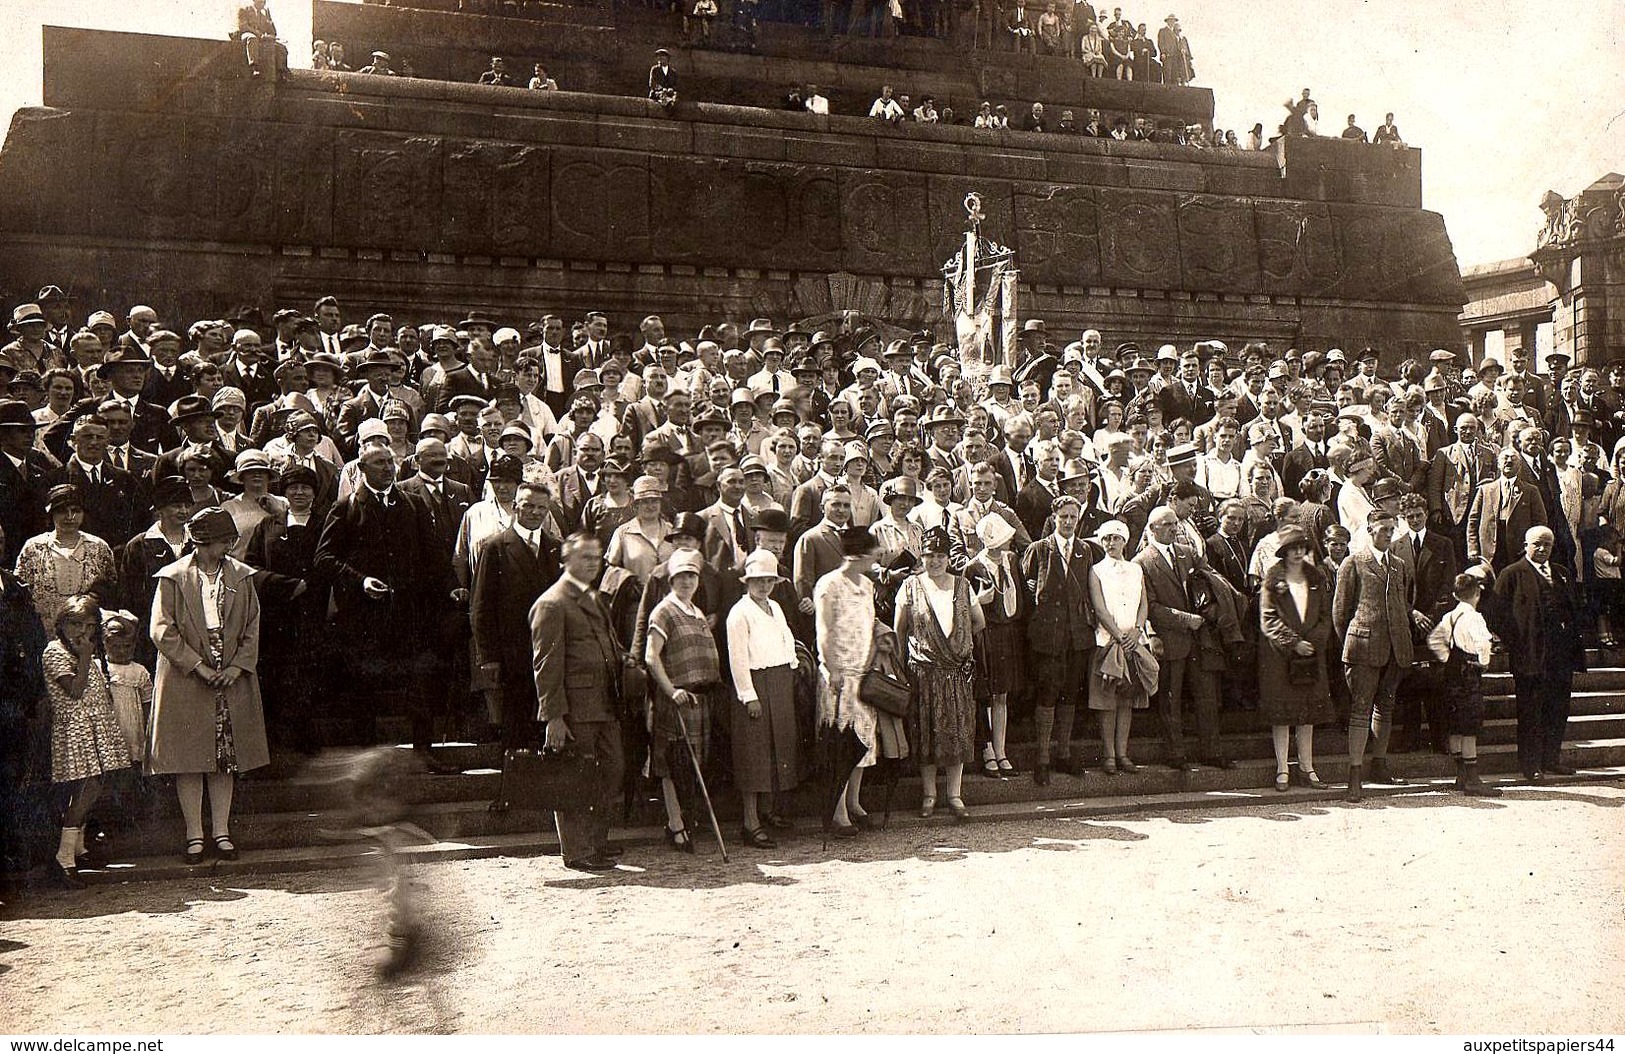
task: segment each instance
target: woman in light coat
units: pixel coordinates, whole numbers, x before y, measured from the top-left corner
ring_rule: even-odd
[[[151,637],[159,653],[148,759],[149,773],[174,773],[186,834],[185,863],[202,863],[205,850],[202,809],[205,784],[209,793],[214,853],[222,860],[235,860],[238,852],[228,830],[236,773],[264,766],[269,758],[257,672],[261,611],[251,580],[255,570],[225,554],[239,539],[232,515],[217,507],[198,511],[187,524],[194,551],[157,572],[158,586],[151,618]]]

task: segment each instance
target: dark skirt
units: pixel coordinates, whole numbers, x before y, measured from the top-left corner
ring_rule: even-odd
[[[1025,662],[1024,630],[1019,622],[989,622],[976,642],[975,652],[978,672],[978,697],[1018,693],[1022,685],[1022,672]]]
[[[921,764],[947,765],[973,762],[975,755],[975,702],[969,666],[949,665],[937,662],[914,663],[911,671],[914,703],[909,716],[909,737],[916,760]]]
[[[1477,736],[1481,732],[1486,709],[1482,689],[1483,667],[1460,649],[1452,647],[1451,655],[1443,666],[1442,687],[1446,708],[1445,724],[1450,735]]]
[[[745,703],[734,700],[731,726],[735,786],[742,792],[768,793],[794,789],[799,780],[798,733],[794,702],[794,674],[791,666],[785,665],[774,668],[751,670],[752,682],[761,705],[761,716],[753,720],[748,714]]]

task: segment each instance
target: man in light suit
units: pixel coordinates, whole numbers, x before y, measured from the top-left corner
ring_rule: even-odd
[[[1467,554],[1469,563],[1485,563],[1498,572],[1519,558],[1519,539],[1524,537],[1530,527],[1548,525],[1548,511],[1538,492],[1518,478],[1524,461],[1516,450],[1508,448],[1500,451],[1497,461],[1501,475],[1482,484],[1473,498],[1467,521]]]
[[[538,720],[545,723],[544,743],[548,750],[562,750],[573,740],[578,753],[598,760],[600,784],[606,795],[595,810],[554,813],[565,867],[584,872],[607,872],[616,868],[612,858],[618,851],[607,844],[612,798],[621,785],[624,764],[619,713],[622,655],[611,628],[607,611],[594,586],[602,567],[602,546],[595,537],[579,532],[566,539],[561,551],[562,575],[532,606],[529,617]]]
[[[697,513],[706,526],[705,536],[701,539],[703,555],[708,566],[725,574],[742,573],[745,557],[754,549],[741,503],[745,494],[744,474],[739,468],[729,467],[717,473],[718,500]]]
[[[1391,551],[1396,523],[1395,513],[1379,507],[1369,511],[1366,522],[1370,545],[1351,554],[1338,571],[1332,618],[1338,635],[1344,639],[1343,658],[1351,699],[1347,801],[1361,801],[1365,747],[1374,736],[1370,778],[1373,783],[1399,784],[1405,782],[1388,771],[1387,757],[1395,692],[1413,657],[1411,626],[1421,624],[1413,610],[1414,580],[1411,565]]]
[[[1073,758],[1071,736],[1078,701],[1085,698],[1089,660],[1094,644],[1093,614],[1088,585],[1089,571],[1094,562],[1094,550],[1075,534],[1083,512],[1080,502],[1072,496],[1059,496],[1051,507],[1056,531],[1031,544],[1021,558],[1022,577],[1027,593],[1035,602],[1027,627],[1027,642],[1036,702],[1035,730],[1039,744],[1033,782],[1040,787],[1050,783],[1052,735],[1058,747],[1053,766],[1071,775],[1083,775],[1082,761]]]
[[[1497,475],[1495,448],[1480,440],[1481,426],[1478,417],[1463,413],[1456,422],[1457,441],[1440,449],[1430,463],[1424,491],[1429,507],[1429,525],[1447,536],[1456,544],[1459,560],[1468,560],[1467,527],[1468,514],[1479,486]]]
[[[1234,768],[1234,762],[1221,756],[1218,746],[1218,686],[1216,676],[1203,668],[1197,651],[1196,634],[1206,624],[1203,616],[1194,609],[1187,584],[1193,571],[1204,564],[1203,558],[1190,548],[1176,542],[1181,533],[1180,516],[1172,506],[1162,504],[1151,512],[1147,521],[1148,542],[1134,559],[1144,571],[1149,600],[1149,619],[1163,643],[1157,701],[1163,724],[1170,768],[1193,772],[1198,766],[1187,756],[1182,729],[1182,699],[1184,686],[1189,685],[1195,705],[1197,736],[1202,763],[1221,769]]]
[[[491,716],[501,725],[504,750],[534,745],[538,737],[535,723],[537,703],[529,614],[536,600],[560,578],[559,548],[541,527],[549,511],[544,486],[534,483],[521,483],[514,500],[514,521],[508,528],[480,542],[471,598],[471,616],[475,659]]]
[[[1577,770],[1561,762],[1560,755],[1569,715],[1573,672],[1586,669],[1579,619],[1580,601],[1571,575],[1554,558],[1555,535],[1549,527],[1537,526],[1527,530],[1523,556],[1500,573],[1494,587],[1498,601],[1496,630],[1508,645],[1516,695],[1518,763],[1527,781],[1539,782],[1547,775],[1573,775]]]

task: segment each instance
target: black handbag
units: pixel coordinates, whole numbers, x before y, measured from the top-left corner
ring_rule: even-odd
[[[1288,655],[1287,664],[1287,681],[1290,686],[1309,686],[1318,683],[1322,667],[1321,655],[1308,656]]]
[[[599,760],[570,749],[557,753],[540,750],[517,749],[507,751],[504,758],[502,798],[514,809],[571,812],[594,811],[602,805],[604,792]]]

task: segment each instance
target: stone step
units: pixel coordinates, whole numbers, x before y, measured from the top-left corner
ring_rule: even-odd
[[[240,781],[234,807],[237,814],[337,807],[343,792],[329,782],[298,769],[303,760],[279,754],[270,770],[256,772]],[[436,757],[463,770],[457,775],[421,775],[407,779],[403,796],[412,803],[488,800],[496,794],[500,779],[500,752],[495,745],[445,745],[436,747]],[[1576,693],[1574,697],[1569,735],[1587,739],[1625,738],[1625,697],[1614,693]],[[1271,732],[1258,726],[1255,714],[1226,714],[1220,743],[1225,757],[1265,759],[1272,757]],[[1516,735],[1515,703],[1511,698],[1493,698],[1487,701],[1487,715],[1480,745],[1514,744]],[[1131,739],[1130,756],[1148,762],[1161,762],[1165,756],[1158,719],[1147,711],[1136,719],[1136,735]],[[1037,754],[1029,726],[1022,724],[1013,729],[1008,752],[1017,763],[1029,768]],[[1338,726],[1317,727],[1316,754],[1329,756],[1346,750],[1346,734]],[[1093,720],[1082,715],[1074,733],[1089,757],[1099,756]]]
[[[1268,756],[1247,757],[1229,771],[1205,767],[1193,772],[1175,771],[1159,763],[1150,750],[1138,758],[1139,772],[1108,777],[1099,770],[1097,751],[1085,743],[1082,759],[1089,768],[1082,778],[1056,773],[1048,787],[1037,787],[1030,778],[1031,760],[1021,751],[1011,758],[1022,772],[1012,779],[993,779],[967,772],[963,796],[970,805],[1001,804],[1030,800],[1054,800],[1085,793],[1091,796],[1138,796],[1196,791],[1229,792],[1269,787],[1273,781],[1274,763]],[[550,825],[546,816],[522,812],[492,814],[487,807],[497,785],[489,773],[471,777],[423,777],[430,781],[466,782],[470,793],[455,800],[427,800],[411,809],[415,822],[440,840],[462,841],[540,830]],[[328,844],[344,820],[332,801],[316,805],[276,812],[236,812],[232,828],[239,844],[260,849],[287,849]],[[183,831],[171,797],[158,800],[155,815],[114,836],[115,852],[127,856],[172,854],[183,843]],[[1565,759],[1577,767],[1587,769],[1625,764],[1625,737],[1583,738],[1577,736],[1566,744]],[[1396,756],[1391,767],[1404,777],[1454,777],[1451,759],[1430,753]],[[1488,774],[1516,771],[1515,745],[1493,744],[1481,748],[1481,769]],[[920,799],[918,772],[910,765],[897,778],[892,809],[911,810]],[[822,814],[821,787],[804,785],[786,798],[792,815],[811,816]],[[1323,780],[1340,781],[1345,765],[1337,751],[1317,747],[1317,767]],[[631,813],[633,821],[656,822],[660,816],[657,793],[646,787]],[[736,795],[718,787],[712,796],[725,827],[738,825]],[[865,802],[870,809],[881,809],[885,782],[878,774],[865,781]],[[1576,734],[1588,731],[1584,724],[1573,727]]]
[[[1156,793],[1101,793],[1098,786],[1071,785],[1051,796],[996,801],[982,799],[966,787],[971,822],[1142,817],[1182,811],[1260,806],[1331,808],[1373,808],[1392,796],[1454,795],[1447,778],[1429,778],[1398,786],[1367,786],[1364,805],[1344,806],[1340,788],[1320,792],[1297,787],[1283,793],[1255,788],[1221,789],[1184,788]],[[245,848],[238,861],[187,866],[168,845],[147,855],[130,855],[106,869],[80,872],[87,884],[202,878],[224,884],[239,876],[363,867],[377,861],[374,852],[361,844],[320,844],[275,848]],[[557,841],[553,831],[538,823],[533,830],[439,841],[403,851],[404,862],[421,863],[558,854]],[[632,827],[617,827],[611,840],[629,848],[628,864],[657,868],[664,850],[659,822]],[[951,820],[941,808],[931,820],[917,817],[901,787],[886,829],[922,830],[951,827]],[[1551,778],[1546,787],[1565,788],[1625,779],[1625,764],[1590,768],[1577,777]],[[722,834],[733,859],[772,861],[772,853],[744,849],[734,828],[724,825]],[[783,843],[821,839],[818,819],[799,820],[793,830],[775,835]],[[1501,801],[1513,808],[1522,794],[1542,794],[1546,790],[1492,777],[1506,792]],[[692,821],[699,855],[717,856],[715,839],[705,824]],[[824,842],[832,856],[842,853],[843,842]],[[1625,744],[1619,744],[1620,756],[1625,760]]]

